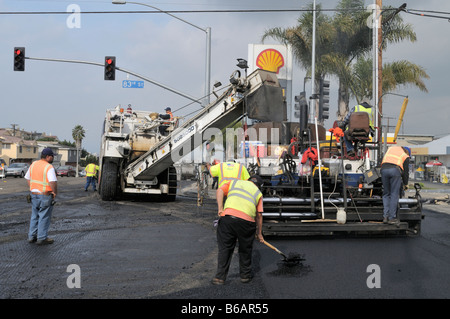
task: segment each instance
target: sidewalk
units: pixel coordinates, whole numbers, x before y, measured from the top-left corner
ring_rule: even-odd
[[[406,196],[414,196],[415,192],[414,183],[419,183],[423,186],[420,192],[422,198],[423,204],[423,208],[431,210],[442,213],[450,214],[450,184],[435,183],[426,181],[409,180],[409,189],[405,193]]]

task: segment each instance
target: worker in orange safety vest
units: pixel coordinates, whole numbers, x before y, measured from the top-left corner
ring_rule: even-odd
[[[383,158],[381,168],[381,175],[383,187],[383,204],[384,208],[383,213],[383,223],[398,225],[399,221],[397,214],[398,203],[402,189],[402,184],[407,189],[409,174],[409,164],[410,152],[408,148],[397,146],[391,146],[387,151]]]
[[[28,236],[28,243],[35,243],[39,245],[51,244],[55,241],[48,237],[48,230],[50,225],[54,202],[54,200],[57,194],[57,181],[55,169],[52,165],[55,153],[49,148],[45,148],[41,153],[41,159],[32,163],[25,176],[27,180],[31,194],[32,213],[30,220],[30,226]]]

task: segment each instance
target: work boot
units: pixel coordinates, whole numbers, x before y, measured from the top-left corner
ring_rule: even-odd
[[[48,237],[43,240],[37,240],[36,244],[38,245],[42,245],[53,244],[54,240]]]
[[[222,285],[224,284],[224,280],[217,278],[213,278],[211,282],[212,284],[217,285]]]
[[[251,278],[242,278],[240,279],[241,283],[248,283],[253,279]]]
[[[351,151],[347,152],[347,157],[355,157],[356,154],[354,150],[349,150]]]
[[[388,219],[389,218],[385,217],[383,219],[383,224],[388,224]]]
[[[388,223],[390,225],[397,225],[395,226],[399,227],[400,221],[396,218],[389,220]]]
[[[34,243],[38,240],[37,239],[36,237],[33,237],[28,239],[28,243]]]

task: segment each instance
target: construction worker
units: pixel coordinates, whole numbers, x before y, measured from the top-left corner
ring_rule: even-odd
[[[218,177],[219,188],[228,181],[235,180],[247,180],[250,176],[245,166],[239,163],[229,162],[222,162],[224,163],[219,163],[213,166],[208,163],[206,165],[212,177]]]
[[[402,190],[402,186],[406,189],[408,184],[409,170],[409,162],[410,154],[407,148],[399,146],[391,146],[387,151],[382,160],[381,170],[383,189],[383,204],[384,208],[383,215],[383,223],[398,225],[399,221],[397,214],[398,201]]]
[[[218,176],[214,176],[213,178],[212,176],[213,181],[211,187],[213,189],[218,189]],[[214,165],[216,165],[220,163],[221,162],[217,159],[214,159],[213,164]]]
[[[264,181],[257,175],[253,175],[248,181],[238,180],[227,181],[217,190],[216,195],[219,219],[217,229],[218,255],[218,262],[216,274],[212,281],[213,285],[223,285],[228,273],[234,249],[237,241],[239,242],[239,260],[241,283],[248,283],[252,278],[251,266],[252,258],[252,251],[255,235],[260,242],[264,242],[262,231],[262,221],[263,203],[261,189]],[[225,204],[222,203],[225,196],[227,197]]]
[[[159,130],[160,134],[164,136],[168,135],[167,133],[167,129],[172,123],[174,119],[174,117],[170,107],[166,107],[165,110],[165,114],[159,114],[159,117],[164,120],[169,120],[168,122],[164,122],[159,126]]]
[[[373,137],[374,129],[374,111],[372,105],[370,105],[367,101],[363,101],[362,103],[357,105],[353,107],[340,124],[339,126],[344,132],[346,127],[349,123],[351,114],[355,112],[365,112],[369,114],[369,119],[370,131]],[[346,146],[347,152],[347,156],[352,157],[356,156],[355,155],[354,147],[352,141],[348,141],[344,134],[343,139],[343,140]]]
[[[41,153],[41,159],[32,163],[25,176],[27,180],[30,189],[31,195],[32,212],[30,220],[30,224],[28,236],[28,243],[35,243],[39,245],[51,244],[55,241],[48,237],[48,230],[50,225],[52,212],[55,198],[57,194],[57,181],[55,169],[52,165],[54,154],[50,148],[45,148]]]
[[[91,163],[87,165],[85,169],[86,171],[86,180],[85,191],[88,191],[88,188],[90,184],[92,184],[93,190],[96,191],[96,184],[95,182],[97,178],[97,173],[99,170],[99,166],[94,163]]]

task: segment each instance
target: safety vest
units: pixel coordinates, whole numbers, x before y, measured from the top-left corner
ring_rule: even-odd
[[[373,108],[367,108],[361,105],[356,105],[355,108],[355,112],[364,112],[368,113],[369,117],[369,124],[372,129],[374,127],[373,118]]]
[[[387,163],[395,164],[396,165],[403,169],[403,164],[405,160],[409,157],[400,146],[393,146],[388,149],[384,157],[383,156],[382,164]]]
[[[247,215],[251,217],[252,221],[255,219],[257,206],[259,201],[262,196],[262,193],[254,183],[250,181],[238,180],[233,180],[230,184],[224,208],[225,210],[228,208],[236,210],[242,212]]]
[[[47,174],[52,165],[44,160],[40,160],[33,163],[30,167],[30,190],[37,190],[43,193],[47,192],[52,191],[48,181]]]
[[[96,174],[97,169],[97,165],[93,163],[87,165],[85,171],[86,169],[86,176],[95,176]]]
[[[172,112],[167,112],[165,113],[170,115],[170,120],[171,122],[165,122],[162,124],[169,125],[173,123],[170,123],[173,121],[174,117]]]
[[[219,183],[219,188],[227,182],[235,180],[247,180],[250,176],[246,168],[242,164],[230,162],[221,163],[213,166],[210,169],[211,176],[218,177]]]

